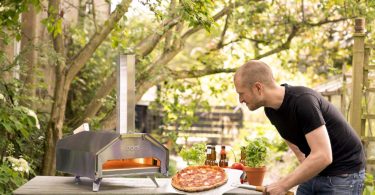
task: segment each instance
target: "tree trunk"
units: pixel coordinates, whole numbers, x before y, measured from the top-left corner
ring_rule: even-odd
[[[43,166],[42,175],[55,175],[55,150],[56,144],[58,139],[62,137],[62,128],[64,117],[67,95],[66,84],[66,66],[65,61],[61,60],[56,60],[56,70],[55,68],[56,76],[56,80],[54,94],[54,101],[52,106],[51,115],[50,119],[47,126],[44,158],[43,161]],[[56,36],[52,36],[54,48],[57,53],[65,58],[64,35],[60,34]],[[55,20],[59,19],[59,15],[53,10],[59,10],[60,4],[60,0],[54,0],[49,2],[49,17],[55,18]],[[67,87],[69,88],[69,84]]]
[[[57,75],[56,85],[55,92],[55,102],[54,102],[51,114],[51,118],[49,122],[47,127],[46,138],[45,152],[43,164],[43,170],[42,175],[55,175],[56,166],[55,168],[56,160],[55,155],[56,145],[57,141],[62,137],[62,132],[63,124],[65,116],[66,103],[70,84],[67,84],[66,79],[65,73],[63,72]]]
[[[37,41],[37,32],[38,28],[37,21],[37,15],[35,9],[33,5],[29,5],[29,8],[27,12],[22,13],[22,19],[21,30],[22,34],[21,45],[21,51],[23,51],[23,57],[25,64],[23,67],[25,67],[24,74],[21,74],[21,79],[24,84],[21,93],[24,97],[32,98],[36,95],[35,91],[36,87],[36,78],[35,72],[37,61],[37,51],[35,48]],[[25,99],[20,102],[20,104],[35,109],[35,107],[30,99]]]
[[[1,36],[0,39],[0,50],[4,52],[5,56],[6,63],[3,64],[3,63],[0,64],[0,68],[3,68],[1,67],[11,64],[13,60],[16,54],[15,55],[15,50],[14,45],[15,47],[15,41],[11,41],[10,44],[6,45],[3,42],[3,40]],[[1,77],[3,81],[8,82],[12,77],[11,72],[0,72],[1,73],[0,76]],[[4,29],[0,29],[2,30]],[[0,27],[1,28],[3,27]]]

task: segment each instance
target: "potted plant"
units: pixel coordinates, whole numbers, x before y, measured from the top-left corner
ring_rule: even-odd
[[[266,138],[256,138],[252,140],[246,140],[248,144],[244,147],[245,157],[245,164],[244,171],[246,172],[248,183],[251,185],[260,186],[262,185],[264,176],[266,171],[266,167],[265,164],[267,159],[269,142]]]

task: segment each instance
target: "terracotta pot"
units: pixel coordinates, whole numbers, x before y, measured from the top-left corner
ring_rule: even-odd
[[[258,186],[262,186],[263,181],[265,173],[266,173],[266,168],[265,166],[257,168],[255,168],[246,166],[245,165],[244,170],[246,173],[247,179],[249,184],[251,185]]]

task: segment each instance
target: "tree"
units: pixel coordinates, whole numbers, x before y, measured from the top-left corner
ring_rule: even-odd
[[[301,15],[300,11],[300,4],[287,3],[276,1],[272,2],[260,1],[238,1],[234,3],[229,3],[215,2],[216,8],[223,7],[213,15],[212,20],[220,24],[210,28],[211,33],[203,35],[199,33],[203,26],[192,26],[188,29],[182,20],[171,28],[169,22],[164,22],[156,29],[167,29],[168,33],[155,32],[141,41],[133,49],[137,54],[137,70],[141,74],[137,76],[136,86],[137,90],[136,99],[138,100],[147,89],[165,80],[165,78],[179,79],[200,77],[206,75],[220,73],[229,73],[235,71],[235,66],[225,68],[222,63],[229,57],[223,54],[230,46],[239,51],[232,56],[233,61],[263,58],[277,54],[283,54],[291,48],[292,40],[299,40],[294,46],[296,50],[302,47],[307,50],[307,54],[315,52],[310,44],[304,44],[305,38],[314,36],[314,32],[319,31],[326,32],[337,25],[341,28],[351,22],[350,20],[353,16],[336,12],[337,6],[332,4],[316,6],[312,3],[305,5]],[[100,99],[104,98],[113,88],[115,80],[108,79],[100,90],[108,93],[98,93],[89,104],[89,112],[85,113],[80,121],[95,116],[101,105]],[[287,59],[300,56],[287,56],[282,58],[284,66],[293,66],[294,70],[308,65],[301,59],[297,68],[295,59]],[[113,128],[116,114],[113,110],[102,122],[105,130]],[[198,48],[202,51],[191,58],[190,53]],[[316,67],[320,66],[320,61],[315,61],[312,65],[309,60],[309,66]],[[324,14],[317,16],[313,13],[320,12],[333,14]],[[337,36],[339,40],[345,42],[347,38],[341,40],[344,36]],[[336,51],[343,45],[334,45]],[[276,9],[280,11],[276,13],[271,11]],[[187,43],[194,46],[186,47]],[[341,11],[346,9],[344,4]],[[350,44],[343,46],[347,49]],[[329,36],[328,33],[321,36]],[[148,64],[144,66],[145,60]],[[348,34],[348,30],[343,32]]]
[[[53,37],[52,39],[55,51],[64,58],[63,59],[56,61],[56,82],[55,87],[54,100],[50,117],[46,131],[46,148],[44,156],[43,169],[43,175],[51,175],[55,174],[55,148],[57,140],[62,137],[62,130],[64,122],[67,99],[71,83],[77,74],[91,56],[95,50],[112,30],[116,24],[127,11],[131,1],[129,0],[123,0],[116,8],[107,21],[103,24],[102,28],[91,37],[89,42],[75,55],[70,59],[65,59],[66,50],[65,52],[64,36],[61,25],[55,25],[50,31]],[[58,9],[61,3],[59,0],[51,0],[48,6],[49,22],[60,24],[62,19],[61,16],[61,10],[59,13]]]

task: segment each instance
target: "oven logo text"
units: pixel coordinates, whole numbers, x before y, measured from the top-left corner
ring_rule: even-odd
[[[126,150],[134,151],[139,150],[140,150],[140,146],[139,145],[136,145],[132,146],[126,146]]]

